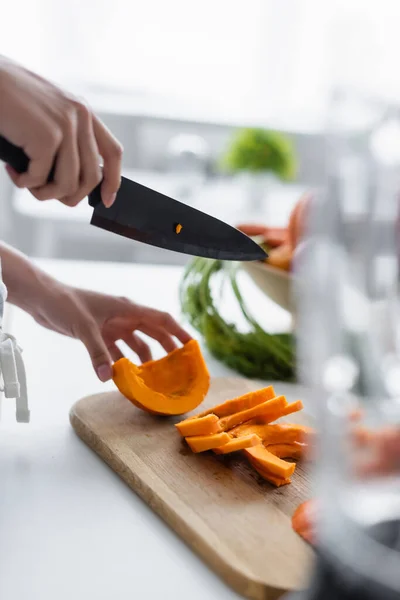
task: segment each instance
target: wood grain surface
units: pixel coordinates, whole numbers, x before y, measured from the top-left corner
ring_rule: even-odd
[[[246,598],[265,600],[280,598],[286,591],[302,589],[306,585],[313,552],[291,529],[291,516],[298,504],[311,497],[310,475],[306,466],[298,465],[290,485],[276,488],[261,479],[240,453],[224,456],[217,456],[211,453],[193,455],[172,424],[180,418],[154,417],[138,409],[116,391],[83,398],[72,407],[70,414],[71,424],[80,438],[98,454],[157,514],[161,516],[194,551],[235,590]],[[210,391],[200,410],[260,387],[259,383],[239,378],[220,378],[212,380]],[[285,418],[288,422],[311,423],[303,411]],[[285,393],[289,402],[299,399],[275,384],[276,394]]]

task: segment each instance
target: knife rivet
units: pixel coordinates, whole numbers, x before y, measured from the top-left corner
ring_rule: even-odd
[[[176,223],[175,230],[176,234],[179,234],[181,231],[183,227],[182,226],[179,222],[177,225]]]

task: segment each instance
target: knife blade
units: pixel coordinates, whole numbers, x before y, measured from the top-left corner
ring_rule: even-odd
[[[95,226],[142,243],[185,254],[230,261],[254,261],[266,259],[267,254],[256,242],[235,228],[216,218],[122,176],[121,185],[114,202],[110,208],[106,208],[101,201],[101,183],[89,195],[88,200],[93,212],[90,224]],[[23,150],[0,136],[0,159],[9,164],[19,173],[25,172],[29,164],[29,159]],[[54,164],[47,181],[54,179]]]

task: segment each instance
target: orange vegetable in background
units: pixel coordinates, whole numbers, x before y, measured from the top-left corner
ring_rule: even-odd
[[[288,238],[288,232],[287,228],[275,227],[269,227],[262,225],[248,223],[250,224],[242,224],[237,226],[237,229],[241,231],[246,235],[250,237],[261,237],[264,243],[270,247],[275,248],[287,242]]]
[[[161,415],[179,415],[195,409],[203,400],[208,391],[210,383],[210,377],[197,340],[191,340],[182,347],[174,350],[159,360],[150,361],[138,367],[126,358],[116,361],[113,366],[113,380],[121,393],[134,404],[140,408],[149,412]]]
[[[265,239],[264,236],[266,232],[267,228],[265,225],[246,223],[245,224],[241,224],[236,227],[237,229],[246,235],[250,237],[254,237],[261,236]]]
[[[305,233],[306,227],[306,222],[309,204],[311,200],[311,194],[306,192],[299,200],[293,209],[290,216],[288,228],[288,241],[293,251],[301,241]]]
[[[316,505],[315,500],[308,500],[298,506],[292,517],[292,529],[311,544],[315,543],[315,525],[314,521]]]
[[[356,426],[353,431],[353,442],[356,450],[364,450],[364,457],[362,453],[357,453],[355,457],[355,468],[359,477],[380,477],[390,475],[400,475],[400,426],[388,426],[375,430],[369,429],[364,426]]]
[[[250,237],[260,237],[269,248],[268,252],[268,256],[265,260],[266,263],[279,269],[287,271],[291,270],[294,253],[297,247],[301,242],[305,234],[310,202],[312,198],[311,193],[305,193],[300,198],[291,211],[287,228],[277,227],[269,227],[265,225],[258,224],[244,223],[237,226],[238,229]]]
[[[288,271],[290,270],[293,253],[292,247],[288,243],[284,243],[286,244],[281,245],[276,248],[274,248],[268,252],[268,256],[265,260],[266,263],[270,265],[283,270]]]
[[[264,235],[265,243],[271,248],[275,248],[280,246],[284,244],[288,241],[288,228],[277,228],[267,227]]]

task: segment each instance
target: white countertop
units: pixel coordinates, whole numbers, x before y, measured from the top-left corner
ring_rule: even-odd
[[[76,437],[69,423],[68,414],[71,405],[81,397],[114,386],[101,384],[94,375],[84,347],[77,342],[41,328],[20,310],[12,310],[8,327],[24,350],[30,394],[31,423],[27,425],[14,423],[15,402],[3,399],[3,415],[0,428],[0,598],[7,600],[120,600],[161,598],[179,600],[189,596],[193,600],[238,598],[101,460]],[[77,285],[132,297],[135,301],[166,310],[179,318],[177,291],[182,269],[170,267],[41,261],[42,266],[60,279]],[[276,327],[287,322],[286,313],[266,300],[249,281],[247,293],[266,311]],[[229,371],[206,354],[211,375],[224,375]],[[157,349],[156,356],[162,356],[161,350]]]

